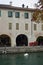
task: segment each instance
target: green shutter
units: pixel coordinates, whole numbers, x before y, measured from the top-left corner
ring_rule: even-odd
[[[13,17],[13,12],[12,11],[8,11],[8,17]]]
[[[24,13],[24,17],[27,18],[28,18],[28,13]]]
[[[0,17],[1,15],[1,10],[0,12]]]
[[[20,13],[19,12],[15,12],[15,16],[16,18],[20,18]]]

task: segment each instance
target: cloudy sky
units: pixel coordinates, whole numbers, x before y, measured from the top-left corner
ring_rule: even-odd
[[[0,4],[9,4],[10,1],[12,1],[12,3],[14,6],[18,6],[21,7],[23,3],[24,5],[25,3],[25,8],[28,4],[28,7],[33,7],[35,2],[36,3],[39,1],[37,0],[0,0]]]

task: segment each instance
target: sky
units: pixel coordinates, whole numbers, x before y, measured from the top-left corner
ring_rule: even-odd
[[[39,1],[37,0],[0,0],[0,4],[10,4],[10,1],[12,1],[12,5],[19,7],[22,7],[22,4],[24,4],[26,8],[27,5],[28,7],[32,8],[36,5],[33,5]]]

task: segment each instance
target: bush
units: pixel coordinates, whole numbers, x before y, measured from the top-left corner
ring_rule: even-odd
[[[30,41],[29,46],[37,46],[38,44],[38,42],[36,41],[32,42],[31,43]]]

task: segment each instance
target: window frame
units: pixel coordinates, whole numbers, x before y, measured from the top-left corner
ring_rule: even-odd
[[[8,11],[8,17],[13,17],[13,12],[12,11]]]
[[[1,9],[0,11],[0,18],[1,16]]]
[[[15,18],[20,18],[20,12],[15,12]]]
[[[25,23],[25,30],[28,30],[28,23]]]
[[[13,29],[12,28],[12,23],[9,23],[9,30]]]
[[[19,23],[16,23],[16,30],[19,30]]]
[[[38,30],[37,29],[37,24],[34,24],[34,31]]]
[[[43,31],[43,23],[41,26],[41,30]]]
[[[27,19],[29,18],[29,14],[28,13],[24,13],[24,18]]]

